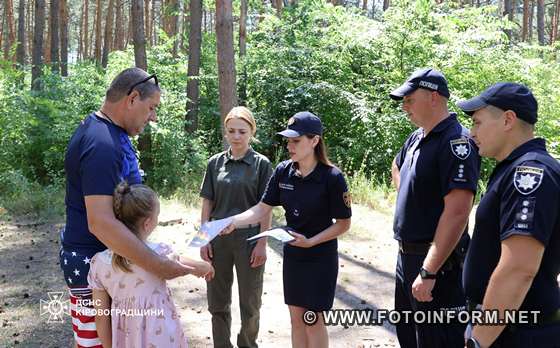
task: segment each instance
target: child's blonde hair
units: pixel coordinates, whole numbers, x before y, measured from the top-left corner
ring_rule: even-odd
[[[157,194],[152,189],[145,185],[139,184],[129,185],[125,180],[117,185],[114,191],[113,198],[113,210],[116,217],[119,220],[135,235],[139,238],[139,224],[142,220],[151,216],[158,202]],[[119,268],[125,272],[131,272],[130,261],[120,255],[113,253],[112,260],[113,267]]]

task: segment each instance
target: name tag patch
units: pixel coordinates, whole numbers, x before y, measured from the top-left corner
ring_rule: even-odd
[[[294,190],[294,186],[292,184],[280,183],[279,184],[279,188],[281,189],[290,190]]]

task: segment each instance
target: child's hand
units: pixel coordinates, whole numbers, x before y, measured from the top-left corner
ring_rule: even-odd
[[[194,265],[194,269],[192,272],[192,274],[198,277],[203,277],[206,279],[207,276],[210,276],[210,280],[213,277],[214,273],[214,269],[211,264],[205,261],[199,261]]]

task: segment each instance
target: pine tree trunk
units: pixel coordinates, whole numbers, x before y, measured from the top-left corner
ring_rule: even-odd
[[[89,26],[89,0],[84,0],[84,15],[83,36],[83,59],[85,60],[89,59],[90,55],[89,56],[90,51],[89,50],[90,44],[89,37],[90,33]]]
[[[102,51],[101,53],[102,31],[102,0],[97,0],[96,5],[95,29],[95,40],[94,55],[96,63],[99,65],[101,64],[101,57]]]
[[[59,0],[51,0],[50,13],[49,17],[50,21],[50,40],[51,68],[53,72],[58,73],[60,68],[59,49],[60,45],[59,36],[59,14],[60,10],[59,5]]]
[[[522,33],[521,40],[524,42],[528,41],[527,40],[528,33],[529,17],[529,0],[523,0],[523,14]]]
[[[109,0],[107,10],[107,15],[105,25],[105,31],[102,58],[101,64],[103,68],[106,68],[108,63],[108,55],[112,49],[112,44],[111,40],[113,36],[113,16],[114,0]]]
[[[221,117],[221,127],[223,127],[223,122],[227,114],[237,103],[234,53],[233,40],[233,27],[232,0],[216,0],[216,29],[217,51],[218,74],[219,86],[219,93]],[[224,148],[226,144],[224,137],[223,142]]]
[[[201,51],[201,46],[202,36],[201,32],[202,8],[202,0],[190,0],[190,24],[189,43],[188,66],[187,93],[187,103],[186,108],[187,110],[185,126],[185,131],[188,133],[192,133],[197,130],[198,126],[199,91],[199,74]]]
[[[150,0],[144,0],[144,16],[145,30],[146,40],[147,46],[151,46],[151,32],[152,34],[151,25],[151,21],[150,4]]]
[[[390,6],[390,0],[383,0],[383,11],[386,11]]]
[[[16,35],[14,18],[13,9],[13,0],[5,0],[4,5],[5,19],[7,23],[7,39],[4,43],[4,59],[13,61],[15,58],[15,56],[9,53],[16,43]]]
[[[368,4],[368,0],[363,0],[363,4],[362,9],[367,15]]]
[[[69,34],[68,27],[68,22],[69,18],[68,15],[68,11],[67,0],[60,0],[60,51],[61,73],[62,76],[68,76],[68,44],[69,39],[68,34]]]
[[[551,45],[552,44],[558,40],[558,31],[560,12],[560,0],[556,0],[554,10],[554,15],[552,19],[551,41]]]
[[[27,40],[26,45],[26,52],[31,55],[32,54],[33,46],[33,37],[34,9],[34,0],[28,0],[27,2],[26,19],[26,36]]]
[[[132,18],[133,38],[135,57],[135,66],[147,71],[146,45],[144,32],[143,13],[143,0],[131,0],[132,12]]]
[[[277,13],[277,16],[280,17],[282,13],[283,5],[283,0],[275,0],[276,9]]]
[[[41,85],[40,80],[43,63],[42,57],[43,47],[43,37],[45,22],[45,0],[35,0],[35,16],[34,35],[33,42],[32,65],[32,81],[31,85],[33,90],[41,90]]]
[[[25,33],[26,35],[25,26],[25,0],[20,0],[18,8],[18,33],[17,40],[16,61],[21,69],[25,64],[25,60],[26,52],[25,48],[26,42]]]
[[[532,42],[533,38],[533,28],[534,12],[535,4],[534,0],[530,0],[529,18],[529,22],[528,29],[529,27],[528,38],[528,42]]]
[[[116,0],[116,4],[115,27],[115,34],[114,38],[113,47],[116,50],[124,50],[124,21],[122,8],[123,6],[123,0]]]
[[[545,44],[544,19],[545,14],[544,11],[544,0],[537,0],[537,27],[538,41],[540,45],[544,45]]]
[[[240,7],[239,30],[239,56],[241,57],[245,56],[246,52],[246,43],[247,21],[247,17],[248,7],[247,0],[240,0]]]
[[[151,20],[151,45],[156,45],[157,43],[157,32],[156,13],[156,0],[152,0]]]
[[[47,3],[45,3],[46,9],[45,7],[46,16],[46,20],[45,29],[46,29],[43,47],[44,64],[49,65],[50,65],[51,61],[51,51],[50,47],[51,43],[50,17],[51,17],[50,9],[47,5]]]

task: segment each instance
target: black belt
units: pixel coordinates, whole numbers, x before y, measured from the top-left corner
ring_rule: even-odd
[[[431,243],[414,243],[399,241],[399,248],[400,252],[404,254],[421,255],[427,255],[429,250],[431,246]]]

